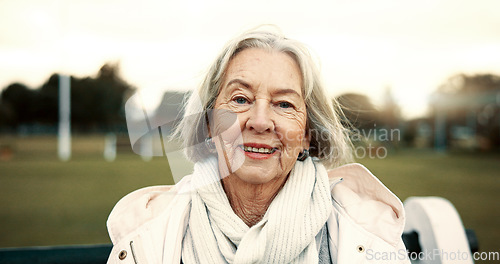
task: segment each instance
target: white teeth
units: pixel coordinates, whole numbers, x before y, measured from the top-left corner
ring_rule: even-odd
[[[256,148],[247,146],[243,146],[244,151],[249,152],[259,153],[270,154],[274,152],[274,150],[272,147],[271,149],[265,148]]]

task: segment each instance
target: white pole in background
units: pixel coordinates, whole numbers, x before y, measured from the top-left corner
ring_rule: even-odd
[[[113,133],[108,133],[105,137],[104,156],[105,160],[106,160],[110,162],[115,160],[116,158],[116,149],[117,139],[115,134]]]
[[[60,160],[64,161],[68,161],[71,156],[71,136],[70,113],[70,76],[59,74],[59,117],[58,140],[58,155]]]

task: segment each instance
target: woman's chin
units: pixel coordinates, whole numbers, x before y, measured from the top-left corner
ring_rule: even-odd
[[[245,166],[244,166],[238,170],[234,173],[236,177],[237,177],[242,181],[249,184],[260,185],[268,183],[274,180],[278,177],[279,177],[271,168],[271,170],[267,168],[245,168]]]

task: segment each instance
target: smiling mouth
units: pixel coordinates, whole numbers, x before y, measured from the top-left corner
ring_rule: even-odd
[[[264,147],[259,148],[248,146],[241,146],[244,151],[246,152],[253,153],[270,154],[274,153],[276,150],[276,148],[262,148]]]

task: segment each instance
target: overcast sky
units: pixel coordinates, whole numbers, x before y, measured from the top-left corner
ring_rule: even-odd
[[[130,83],[139,88],[148,105],[153,109],[164,90],[180,90],[191,89],[199,83],[206,69],[227,40],[241,32],[261,24],[276,24],[287,36],[300,40],[310,46],[321,63],[323,78],[331,95],[335,96],[345,92],[358,92],[370,96],[374,102],[380,103],[387,86],[391,88],[406,117],[425,115],[429,94],[450,76],[457,73],[489,73],[500,74],[500,1],[494,0],[432,1],[372,0],[298,1],[235,1],[99,0],[52,1],[48,0],[0,0],[0,89],[13,82],[21,82],[33,88],[39,87],[54,72],[83,76],[94,75],[105,62],[120,62],[122,76]]]

